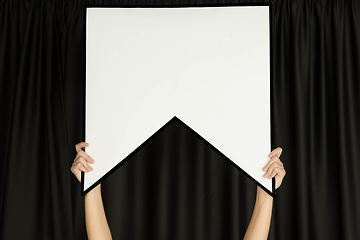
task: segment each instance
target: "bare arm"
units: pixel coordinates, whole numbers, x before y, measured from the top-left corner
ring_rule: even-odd
[[[243,240],[264,240],[268,238],[268,235],[270,226],[272,211],[273,202],[273,198],[263,190],[259,187],[257,187],[257,194],[253,214]],[[282,148],[277,148],[270,153],[269,156],[271,159],[268,163],[263,169],[266,173],[263,176],[270,179],[275,177],[275,187],[276,189],[281,185],[282,181],[285,176],[286,172],[282,163],[279,158],[282,152]]]
[[[85,217],[87,233],[89,240],[111,240],[112,238],[109,226],[106,217],[103,205],[102,197],[101,192],[101,185],[99,185],[91,191],[85,195]],[[80,143],[75,146],[77,154],[73,163],[71,170],[80,182],[81,180],[81,171],[88,172],[92,171],[92,168],[89,163],[94,163],[94,160],[87,154],[80,149],[89,145],[86,143]]]
[[[257,193],[256,200],[252,216],[243,240],[250,240],[254,239],[258,240],[267,239],[271,220],[273,200],[272,197],[259,187],[257,187]]]
[[[89,240],[111,240],[112,238],[111,234],[103,206],[102,196],[101,195],[101,186],[99,185],[91,191],[85,195],[85,215],[87,234]]]

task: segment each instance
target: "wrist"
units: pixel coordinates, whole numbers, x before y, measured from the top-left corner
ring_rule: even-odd
[[[272,204],[273,202],[273,197],[271,196],[260,187],[258,185],[257,190],[256,201],[260,203],[268,203]]]
[[[98,184],[98,185],[85,195],[85,198],[93,196],[101,196],[101,184]]]

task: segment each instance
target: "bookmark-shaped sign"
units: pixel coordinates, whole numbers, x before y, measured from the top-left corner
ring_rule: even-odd
[[[87,8],[86,29],[86,140],[90,145],[85,151],[96,160],[93,172],[84,174],[82,180],[82,194],[86,193],[108,176],[120,166],[158,133],[174,121],[178,121],[225,158],[223,159],[239,169],[270,194],[274,194],[273,181],[264,178],[262,168],[269,160],[267,156],[271,150],[270,75],[270,39],[269,6],[230,6],[224,7],[150,8]]]

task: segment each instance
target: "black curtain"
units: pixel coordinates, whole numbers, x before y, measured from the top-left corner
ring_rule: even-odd
[[[69,170],[75,155],[74,145],[83,140],[84,120],[84,5],[171,5],[273,2],[273,46],[274,145],[284,148],[282,159],[288,173],[275,199],[270,239],[284,240],[293,239],[358,239],[360,218],[360,82],[360,1],[351,0],[195,1],[154,0],[150,1],[78,1],[0,0],[0,217],[0,239],[86,239],[83,199],[80,195],[80,185]],[[241,239],[250,220],[257,186],[179,125],[175,124],[162,133],[103,183],[104,204],[114,239]]]

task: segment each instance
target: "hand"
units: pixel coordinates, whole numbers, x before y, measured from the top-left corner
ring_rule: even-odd
[[[95,161],[86,153],[81,149],[89,146],[89,144],[84,142],[82,142],[77,144],[75,146],[77,154],[75,158],[71,168],[71,172],[75,175],[77,179],[81,182],[81,172],[83,171],[87,173],[92,171],[93,169],[90,165],[89,163],[93,164]]]
[[[279,147],[275,149],[269,154],[270,161],[267,164],[263,169],[266,173],[264,175],[265,178],[269,178],[270,179],[274,177],[275,177],[275,189],[279,188],[280,187],[284,177],[285,177],[286,173],[283,163],[280,161],[280,157],[282,153],[282,148]]]

